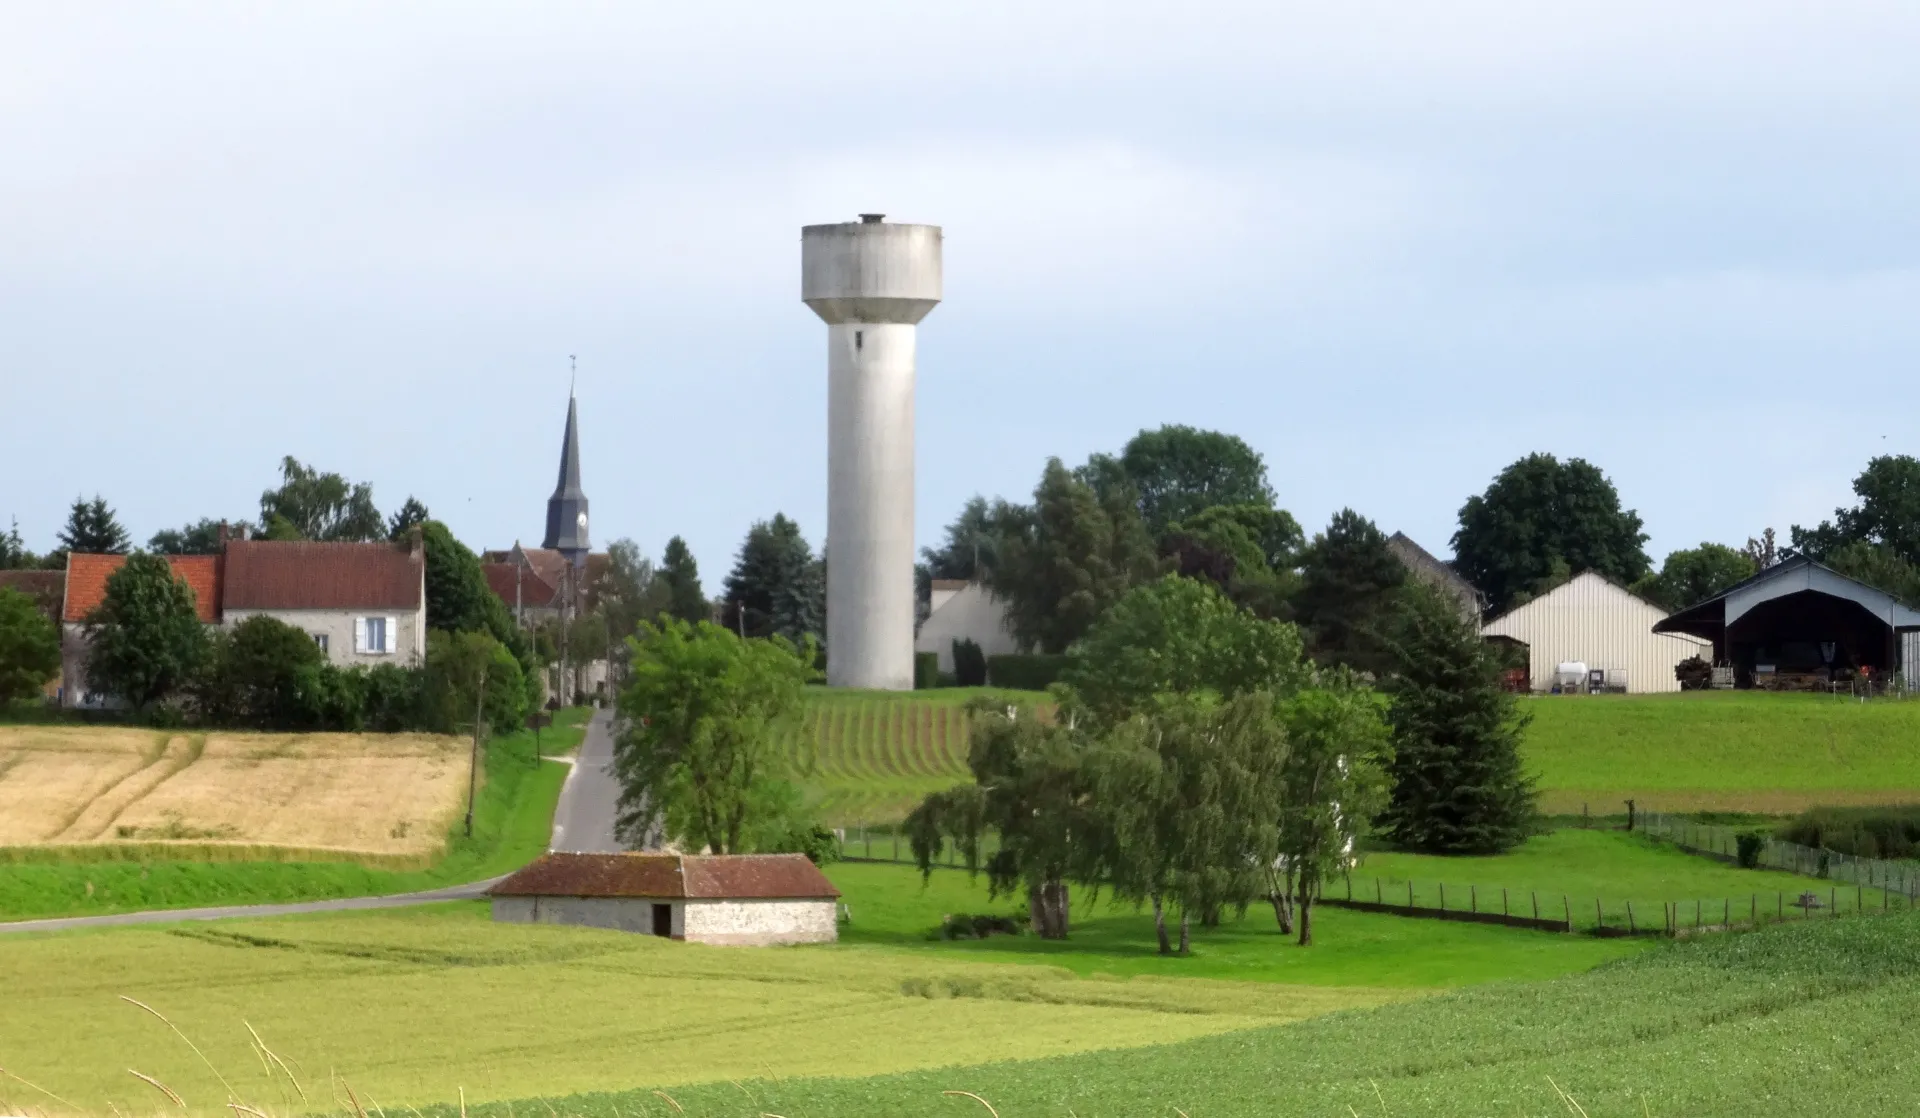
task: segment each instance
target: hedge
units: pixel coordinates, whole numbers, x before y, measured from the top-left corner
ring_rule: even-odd
[[[939,674],[937,653],[929,652],[916,652],[914,656],[914,687],[917,690],[937,687]]]
[[[987,681],[990,686],[1018,690],[1044,690],[1059,678],[1073,660],[1065,654],[997,654],[987,657]]]

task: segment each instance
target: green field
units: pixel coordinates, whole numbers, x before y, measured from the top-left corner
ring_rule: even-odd
[[[165,1109],[163,1097],[127,1073],[133,1067],[181,1093],[194,1113],[220,1113],[228,1092],[186,1044],[121,996],[134,997],[160,1011],[200,1047],[242,1100],[273,1114],[344,1107],[343,1082],[369,1109],[480,1100],[717,1080],[883,1072],[1150,1044],[1233,1031],[1407,998],[1408,991],[1189,980],[1081,978],[1061,968],[1010,965],[868,946],[768,950],[712,948],[589,928],[492,924],[479,902],[410,910],[37,935],[0,944],[0,1066],[80,1109],[139,1114]],[[249,1025],[298,1075],[307,1100],[267,1076],[249,1045]],[[0,1104],[48,1106],[51,1100],[0,1076]]]
[[[648,1090],[536,1100],[476,1109],[474,1115],[548,1114],[629,1118],[639,1115],[751,1118],[766,1114],[831,1118],[877,1115],[985,1116],[977,1101],[943,1093],[963,1089],[989,1101],[1003,1118],[1102,1118],[1183,1113],[1196,1117],[1467,1118],[1588,1114],[1596,1118],[1746,1118],[1752,1114],[1876,1116],[1912,1113],[1920,1084],[1911,1038],[1920,999],[1920,914],[1798,924],[1674,945],[1580,975],[1538,983],[1499,983],[1402,1004],[1148,1048],[861,1078],[773,1079],[674,1089],[672,1107]],[[1555,1083],[1584,1107],[1577,1113],[1561,1101]]]
[[[1681,812],[1714,810],[1790,815],[1814,804],[1920,803],[1920,700],[1857,702],[1811,695],[1746,692],[1699,692],[1648,696],[1538,697],[1521,704],[1533,717],[1524,748],[1527,761],[1539,777],[1544,811],[1577,815],[1585,803],[1595,813],[1624,813],[1624,799],[1635,798],[1642,809]]]
[[[422,890],[486,878],[511,871],[545,851],[550,836],[552,815],[568,767],[551,761],[534,768],[533,735],[524,731],[490,740],[485,757],[486,777],[475,805],[475,830],[470,839],[457,820],[450,833],[446,853],[432,867],[417,871],[384,870],[349,862],[238,862],[78,860],[74,851],[62,851],[60,860],[0,864],[0,921],[212,905],[286,902]],[[542,737],[543,750],[554,753],[573,748],[584,734],[585,710],[568,710]]]
[[[1672,695],[1535,697],[1521,703],[1533,719],[1523,746],[1525,759],[1540,781],[1542,811],[1557,815],[1622,815],[1630,797],[1644,810],[1792,814],[1816,804],[1920,803],[1920,701],[1853,702],[1810,695],[1739,692],[1698,692]],[[818,691],[810,692],[802,741],[816,742],[817,768],[805,783],[827,826],[851,828],[900,820],[927,793],[967,778],[964,703],[984,691],[960,689],[903,693]],[[1045,701],[1041,692],[1013,692],[1016,701]]]
[[[802,765],[807,796],[825,826],[854,828],[864,823],[891,823],[902,819],[925,795],[969,778],[966,762],[968,748],[966,703],[977,696],[996,696],[1025,706],[1046,702],[1045,693],[979,689],[940,689],[911,692],[851,691],[810,688],[802,724],[789,749]]]

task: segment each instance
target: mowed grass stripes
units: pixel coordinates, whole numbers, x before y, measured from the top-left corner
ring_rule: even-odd
[[[968,701],[977,697],[995,697],[1047,716],[1052,709],[1044,693],[974,689],[947,689],[900,693],[817,689],[809,692],[806,711],[788,746],[803,774],[802,782],[824,825],[839,827],[899,822],[926,794],[968,779]]]

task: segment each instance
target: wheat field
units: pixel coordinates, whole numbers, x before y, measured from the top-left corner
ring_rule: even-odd
[[[466,796],[469,750],[461,739],[428,735],[193,733],[116,727],[0,726],[0,847],[14,851],[63,848],[104,853],[114,847],[279,848],[317,854],[429,857],[442,849],[448,825]]]

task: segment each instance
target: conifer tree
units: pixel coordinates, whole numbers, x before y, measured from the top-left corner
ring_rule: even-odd
[[[825,569],[815,558],[797,523],[778,513],[771,521],[756,522],[749,531],[725,585],[724,625],[748,637],[782,636],[799,647],[810,634],[818,641],[825,633]]]
[[[1461,618],[1455,605],[1423,586],[1407,589],[1396,646],[1399,665],[1388,685],[1392,698],[1389,715],[1394,751],[1389,767],[1392,786],[1389,805],[1377,823],[1405,848],[1437,853],[1492,854],[1510,849],[1526,839],[1534,822],[1536,793],[1533,779],[1524,773],[1518,749],[1527,719],[1517,708],[1516,698],[1501,687],[1499,662],[1471,624]]]
[[[693,623],[710,619],[710,607],[701,585],[697,563],[682,537],[674,536],[667,543],[657,578],[668,590],[666,613],[680,620]]]
[[[1335,514],[1324,533],[1317,535],[1305,554],[1301,586],[1294,600],[1297,621],[1308,633],[1310,653],[1322,664],[1340,664],[1381,677],[1394,666],[1390,644],[1407,578],[1406,568],[1388,547],[1386,537],[1370,520],[1349,508]]]
[[[995,568],[988,572],[988,585],[1006,605],[1009,628],[1022,646],[1048,653],[1061,653],[1110,606],[1134,586],[1155,578],[1160,564],[1131,490],[1124,485],[1101,496],[1094,486],[1071,474],[1056,457],[1048,462],[1031,506],[1000,505],[993,512],[1001,528]]]
[[[62,551],[83,553],[124,554],[130,550],[130,536],[119,522],[113,510],[98,494],[90,501],[77,497],[70,509],[69,520],[58,536]]]

